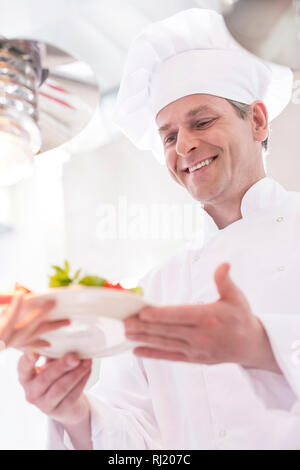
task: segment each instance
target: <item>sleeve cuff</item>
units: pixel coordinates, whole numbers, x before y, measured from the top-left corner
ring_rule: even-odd
[[[94,450],[125,450],[136,449],[161,448],[159,442],[157,431],[152,425],[148,434],[146,429],[140,428],[140,423],[136,423],[134,417],[129,411],[117,409],[105,401],[90,392],[87,395],[91,409],[91,436]],[[71,438],[65,429],[58,423],[53,420],[50,421],[49,444],[49,448],[53,450],[75,450]]]
[[[93,445],[93,449],[99,449],[99,440],[101,444],[100,432],[104,429],[105,423],[114,423],[115,421],[112,417],[112,415],[107,408],[106,404],[97,399],[88,393],[87,397],[90,403],[91,409],[91,429]],[[56,421],[51,419],[48,425],[48,444],[47,448],[53,450],[76,450],[68,433],[61,424]],[[100,448],[104,448],[101,445]]]
[[[269,314],[269,315],[258,316],[263,324],[269,338],[274,355],[283,374],[278,374],[273,372],[257,369],[253,369],[243,368],[253,390],[262,400],[264,404],[267,408],[284,410],[289,411],[299,402],[300,396],[300,315]]]
[[[300,315],[293,315],[275,314],[273,315],[264,315],[261,319],[269,338],[275,357],[282,372],[294,393],[299,400],[300,396]]]
[[[48,420],[47,444],[47,449],[49,450],[73,450],[72,442],[71,444],[71,448],[69,449],[69,447],[64,443],[68,441],[65,438],[65,433],[67,436],[67,434],[61,424],[56,421],[52,419]],[[67,444],[69,445],[69,441]]]
[[[63,432],[63,441],[65,448],[65,450],[75,450],[74,446],[73,445],[69,435],[65,429]]]

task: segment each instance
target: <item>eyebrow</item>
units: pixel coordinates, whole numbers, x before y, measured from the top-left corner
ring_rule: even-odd
[[[192,117],[196,115],[201,112],[211,112],[212,110],[212,108],[206,105],[203,105],[189,111],[186,115],[187,118]]]
[[[208,112],[212,112],[213,111],[212,108],[206,105],[202,105],[189,111],[185,116],[185,118],[190,118],[200,113]],[[166,124],[158,129],[160,133],[168,130],[172,127],[170,124]]]

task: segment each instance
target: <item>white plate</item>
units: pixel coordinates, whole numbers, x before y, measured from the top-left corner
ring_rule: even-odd
[[[141,297],[131,292],[114,289],[94,287],[73,286],[51,289],[41,294],[29,294],[25,296],[22,315],[26,314],[31,310],[32,299],[35,305],[49,299],[55,299],[56,305],[46,319],[71,319],[71,325],[40,336],[51,343],[51,347],[35,350],[41,355],[53,358],[59,358],[69,352],[75,352],[83,359],[109,356],[120,353],[134,347],[135,343],[131,342],[126,339],[122,320],[137,313],[141,309],[149,304]]]

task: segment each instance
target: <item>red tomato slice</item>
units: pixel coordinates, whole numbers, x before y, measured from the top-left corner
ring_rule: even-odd
[[[14,292],[8,291],[7,292],[3,291],[4,292],[0,292],[0,305],[4,305],[9,304],[14,296]]]
[[[108,282],[105,282],[103,285],[103,287],[117,289],[123,290],[127,290],[128,289],[124,289],[119,283],[115,284],[112,284]]]
[[[22,290],[26,293],[30,293],[33,292],[24,286],[18,283],[16,283],[15,286],[15,290]]]
[[[13,291],[4,291],[0,292],[0,305],[5,305],[10,303],[14,296],[16,292],[18,292],[22,291],[24,294],[31,293],[32,291],[18,283],[16,283],[15,286],[15,290]]]

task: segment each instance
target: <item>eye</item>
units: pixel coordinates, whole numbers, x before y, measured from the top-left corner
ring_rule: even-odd
[[[195,127],[199,129],[206,127],[210,124],[211,124],[217,119],[215,118],[212,119],[204,121],[198,121],[195,123]]]
[[[175,141],[175,136],[173,135],[168,137],[167,137],[164,142],[165,144],[169,144],[173,142],[174,139]]]

